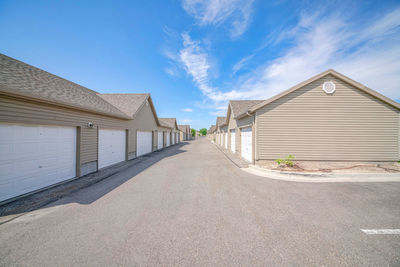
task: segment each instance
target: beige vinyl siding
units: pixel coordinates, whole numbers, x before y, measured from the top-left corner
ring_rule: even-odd
[[[229,129],[236,129],[237,125],[236,120],[233,118],[232,113],[231,113],[229,117],[228,128]]]
[[[129,142],[128,146],[129,150],[129,153],[136,152],[136,145],[137,131],[153,131],[157,130],[157,124],[154,117],[154,114],[150,106],[151,105],[144,105],[138,112],[134,119],[133,120],[129,120],[127,124],[127,127],[129,131]]]
[[[299,160],[336,160],[373,161],[393,161],[399,159],[399,141],[398,137],[399,131],[399,111],[392,107],[345,82],[332,76],[328,75],[305,86],[263,107],[256,111],[257,139],[256,159],[275,159],[292,154]],[[322,89],[322,84],[326,81],[334,81],[336,88],[334,95],[327,95]]]
[[[167,140],[166,142],[167,138],[167,134],[166,134],[167,132],[171,133],[171,129],[170,128],[162,127],[158,126],[160,127],[157,127],[157,128],[159,132],[163,132],[163,147],[165,147],[167,143],[166,144]]]
[[[225,147],[226,144],[224,143],[226,142],[225,135],[227,133],[228,125],[221,127],[221,145],[224,149]]]
[[[254,121],[254,116],[247,116],[241,119],[236,121],[237,125],[237,127],[239,127],[250,126]]]
[[[247,116],[243,118],[242,119],[236,120],[236,126],[237,124],[235,140],[236,149],[235,149],[238,154],[241,155],[241,127],[248,127],[252,125],[254,121],[254,116]]]
[[[183,141],[185,141],[184,134],[184,132],[180,131],[179,130],[180,139],[181,143]]]
[[[42,103],[38,103],[33,101],[17,99],[12,97],[0,96],[0,121],[5,122],[50,125],[63,125],[68,126],[81,127],[81,152],[80,159],[81,163],[85,163],[97,160],[97,127],[106,128],[126,129],[127,120],[104,116],[55,106]],[[87,128],[87,122],[93,122],[94,126],[93,128]]]
[[[228,127],[227,125],[228,133],[228,149],[231,150],[231,141],[232,139],[231,130],[235,130],[237,133],[236,126],[237,126],[236,121],[233,117],[233,115],[229,106],[228,109]],[[234,150],[236,151],[236,144],[235,142],[235,146]]]

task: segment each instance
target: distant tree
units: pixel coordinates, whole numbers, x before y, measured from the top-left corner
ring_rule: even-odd
[[[196,130],[192,128],[191,131],[192,137],[195,137],[196,133]]]
[[[205,128],[203,128],[198,131],[200,132],[202,136],[206,136],[207,132],[207,129]]]

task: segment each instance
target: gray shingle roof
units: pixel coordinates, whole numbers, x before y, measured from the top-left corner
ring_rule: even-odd
[[[211,126],[208,131],[208,133],[213,133],[216,129],[216,125],[211,125]]]
[[[176,128],[175,124],[176,126],[176,119],[174,118],[159,118],[160,123],[162,126],[175,129]]]
[[[151,94],[98,94],[100,97],[112,105],[116,107],[131,118],[134,117],[138,110],[143,106],[150,95]]]
[[[43,101],[59,104],[66,106],[84,110],[122,118],[128,118],[125,114],[117,108],[98,96],[96,92],[57,76],[17,60],[0,53],[0,92],[23,96]]]
[[[233,117],[235,117],[248,111],[251,107],[260,103],[264,101],[265,100],[231,100],[230,102],[231,108],[233,115]]]
[[[178,129],[183,132],[190,132],[190,126],[188,125],[178,125]]]
[[[217,117],[216,121],[216,125],[217,127],[224,124],[226,121],[226,117]]]

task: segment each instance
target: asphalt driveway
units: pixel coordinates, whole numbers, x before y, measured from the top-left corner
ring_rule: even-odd
[[[303,183],[279,181],[251,175],[239,169],[206,139],[200,139],[179,147],[168,148],[166,157],[158,161],[143,160],[140,172],[133,166],[94,185],[83,189],[45,207],[22,216],[0,226],[0,265],[61,266],[81,265],[94,266],[127,265],[197,265],[206,266],[295,265],[400,265],[400,235],[367,235],[359,229],[400,229],[400,183]]]

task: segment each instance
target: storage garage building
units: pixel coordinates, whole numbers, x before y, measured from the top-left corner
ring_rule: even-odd
[[[216,137],[216,143],[221,146],[223,145],[224,135],[222,128],[222,127],[226,125],[226,117],[217,117],[216,120],[216,131],[215,129]]]
[[[190,140],[191,138],[190,126],[188,125],[178,125],[178,128],[180,132],[180,139],[183,141]]]
[[[8,201],[15,197],[38,190],[94,172],[101,168],[145,154],[154,150],[152,143],[154,139],[151,134],[159,125],[153,104],[149,94],[107,95],[101,94],[14,59],[0,54],[0,202]]]
[[[128,142],[127,146],[128,150],[128,159],[130,159],[150,153],[157,149],[156,134],[157,128],[160,124],[150,94],[97,94],[102,98],[129,116],[130,120],[126,123],[125,127],[127,128],[128,137],[127,138]],[[99,144],[101,144],[100,139],[99,140]]]
[[[176,144],[179,142],[179,132],[177,123],[175,118],[159,118],[159,119],[161,123],[164,127],[164,129],[169,129],[164,131],[166,134],[166,146],[168,146]]]
[[[298,160],[356,161],[399,161],[400,104],[333,70],[328,70],[267,100],[257,104],[240,114],[236,116],[236,121],[248,120],[249,126],[246,130],[249,139],[253,140],[251,154],[244,157],[255,163],[260,163],[264,160],[272,160],[285,157],[291,154]],[[242,137],[245,129],[241,129]]]
[[[226,119],[228,135],[228,144],[227,148],[233,153],[237,153],[250,162],[252,159],[252,124],[254,120],[254,116],[247,116],[237,120],[236,116],[247,112],[249,108],[253,106],[262,102],[262,100],[237,100],[229,102]]]

